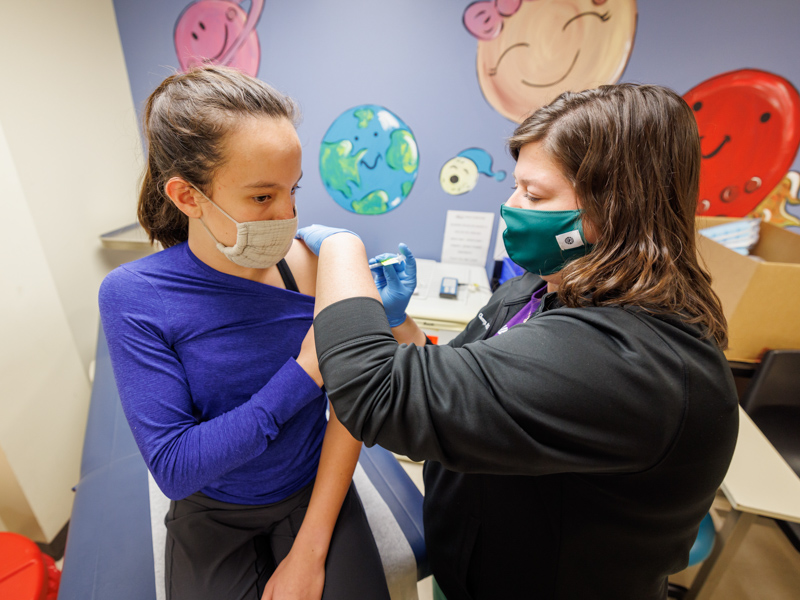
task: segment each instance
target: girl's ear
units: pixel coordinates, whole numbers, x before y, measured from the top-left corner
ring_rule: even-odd
[[[199,194],[192,185],[185,180],[179,177],[173,177],[167,181],[164,187],[164,191],[167,196],[179,210],[191,218],[200,218],[203,214],[198,200]]]

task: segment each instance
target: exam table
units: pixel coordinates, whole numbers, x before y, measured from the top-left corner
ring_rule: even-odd
[[[106,341],[101,328],[98,338],[95,374],[82,457],[79,481],[76,486],[58,600],[160,600],[164,598],[163,554],[166,531],[163,521],[169,502],[154,483],[137,448],[121,406],[112,371]],[[417,599],[416,582],[430,574],[425,550],[422,523],[422,495],[393,455],[385,449],[376,446],[362,449],[354,480],[379,550],[393,600]]]

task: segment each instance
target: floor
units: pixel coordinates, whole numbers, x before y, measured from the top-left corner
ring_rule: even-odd
[[[713,595],[711,600],[800,600],[800,554],[792,545],[771,519],[760,519],[755,526],[751,527],[718,587]],[[711,510],[717,531],[721,528],[722,522],[730,506],[722,494],[718,493]],[[700,565],[696,565],[674,576],[671,581],[686,586],[690,584]]]
[[[750,529],[733,561],[711,600],[800,600],[800,555],[771,520],[761,520]],[[711,508],[717,530],[721,528],[722,521],[730,506],[720,492]],[[421,463],[413,463],[407,460],[400,460],[401,464],[419,488],[423,490]],[[670,580],[685,587],[690,584],[699,567],[697,564],[676,575]],[[433,600],[431,577],[418,582],[419,600]]]

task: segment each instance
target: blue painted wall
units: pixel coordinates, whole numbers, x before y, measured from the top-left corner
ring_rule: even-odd
[[[370,254],[391,250],[405,240],[418,257],[439,259],[447,209],[496,212],[510,193],[511,177],[500,183],[482,175],[472,193],[450,197],[439,186],[439,170],[444,163],[466,147],[481,146],[494,157],[494,169],[513,172],[513,161],[505,150],[505,141],[516,125],[498,114],[484,99],[476,77],[476,40],[463,28],[462,15],[470,0],[267,0],[257,30],[263,52],[258,76],[298,100],[304,115],[298,132],[304,148],[304,179],[297,199],[301,225],[320,223],[353,229],[361,235]],[[638,0],[639,19],[634,48],[622,81],[663,84],[682,94],[715,74],[743,68],[757,68],[781,75],[800,88],[800,64],[798,48],[799,0]],[[420,165],[417,180],[408,198],[395,210],[380,216],[356,215],[338,206],[325,192],[318,170],[320,141],[333,120],[345,110],[364,103],[387,106],[410,126],[419,145]],[[189,0],[113,0],[135,105],[140,108],[156,84],[179,67],[173,44],[173,27]],[[800,206],[789,208],[800,216]],[[800,170],[800,157],[792,168]]]

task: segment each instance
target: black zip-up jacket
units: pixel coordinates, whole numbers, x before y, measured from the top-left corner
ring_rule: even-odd
[[[425,534],[432,571],[448,600],[514,598],[585,600],[593,598],[645,600],[666,598],[667,576],[684,568],[699,526],[730,463],[738,430],[737,396],[727,360],[714,342],[677,318],[653,316],[639,309],[613,307],[565,308],[549,293],[534,317],[496,337],[494,333],[528,302],[542,280],[530,273],[501,285],[479,315],[447,346],[399,346],[393,339],[380,302],[356,297],[329,306],[315,318],[316,345],[326,389],[339,419],[356,438],[429,463],[425,467]]]

